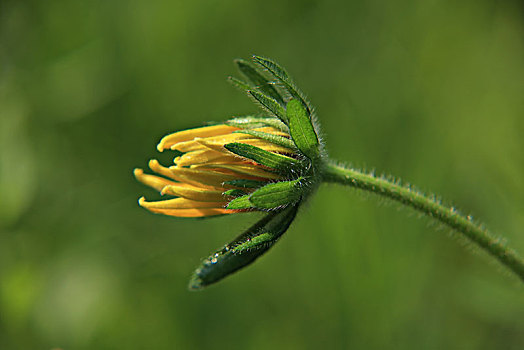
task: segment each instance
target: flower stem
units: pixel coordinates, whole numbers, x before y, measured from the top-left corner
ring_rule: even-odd
[[[514,250],[507,247],[500,238],[495,237],[489,232],[481,226],[472,221],[470,217],[466,217],[457,212],[453,207],[447,207],[443,205],[437,200],[421,193],[407,186],[400,185],[387,180],[370,174],[366,174],[358,170],[345,168],[332,162],[327,162],[324,168],[324,181],[338,183],[369,191],[396,201],[413,208],[435,219],[462,234],[492,255],[516,274],[524,281],[524,261]]]

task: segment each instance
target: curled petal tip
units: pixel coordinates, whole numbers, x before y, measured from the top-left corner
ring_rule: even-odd
[[[139,198],[138,203],[139,205],[143,207],[145,202],[146,202],[145,196],[144,198],[143,196]]]
[[[163,152],[164,148],[165,150],[164,144],[165,146],[165,141],[166,137],[165,137],[161,139],[159,143],[158,143],[156,147],[159,152]]]
[[[134,176],[137,177],[143,175],[143,173],[144,173],[142,169],[138,168],[135,168],[133,171]]]
[[[151,159],[148,164],[148,165],[153,171],[153,167],[154,168],[158,167],[159,163],[158,160],[154,159]]]

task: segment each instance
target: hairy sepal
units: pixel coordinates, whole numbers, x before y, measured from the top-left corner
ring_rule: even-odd
[[[284,175],[291,175],[294,169],[300,169],[304,167],[301,161],[290,157],[266,151],[258,147],[247,144],[239,143],[229,143],[223,146],[229,151],[241,157],[249,159],[267,167],[271,168]]]
[[[252,263],[270,249],[286,231],[294,219],[298,209],[298,204],[288,207],[278,211],[271,212],[264,217],[230,243],[204,260],[194,273],[190,282],[189,288],[193,290],[197,290],[219,281],[225,277]]]
[[[250,89],[252,90],[248,90],[248,94],[252,96],[262,107],[274,115],[287,125],[287,118],[285,110],[277,101],[261,92],[255,89]]]
[[[286,107],[286,111],[290,133],[291,136],[295,144],[302,153],[312,160],[316,160],[320,156],[319,147],[319,141],[309,114],[300,101],[294,99],[289,101]]]
[[[265,76],[254,67],[252,63],[242,59],[236,59],[235,62],[240,71],[252,84],[252,86],[258,89],[263,93],[277,101],[280,105],[284,106],[285,104],[283,96],[277,91],[272,82],[268,81]]]
[[[304,179],[302,177],[296,180],[271,183],[258,189],[249,196],[249,202],[257,208],[260,209],[273,209],[286,206],[287,205],[298,202],[301,198],[302,194],[301,183]]]
[[[297,148],[294,142],[288,138],[278,135],[276,135],[260,131],[254,130],[239,130],[241,131],[236,131],[233,133],[241,133],[251,135],[268,141],[277,145],[279,145],[293,150]]]
[[[287,90],[292,97],[299,100],[310,113],[314,110],[312,107],[305,97],[305,96],[298,88],[285,69],[275,62],[267,58],[255,55],[253,57],[254,62],[266,69],[272,76],[276,78],[283,88]]]
[[[226,208],[229,209],[235,210],[246,209],[254,208],[254,206],[250,199],[249,195],[243,195],[232,200],[227,204]]]
[[[288,133],[290,128],[276,117],[262,117],[246,116],[244,117],[239,117],[231,119],[225,122],[228,125],[248,130],[251,129],[258,128],[268,126],[273,127],[278,130]]]
[[[257,188],[262,187],[262,186],[267,183],[265,181],[261,181],[244,179],[234,179],[236,180],[232,180],[224,182],[225,186],[226,185],[243,188]]]

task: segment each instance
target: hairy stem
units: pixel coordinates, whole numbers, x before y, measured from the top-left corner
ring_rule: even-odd
[[[447,207],[443,205],[438,201],[412,189],[406,186],[399,185],[382,178],[378,178],[372,175],[363,173],[357,170],[349,169],[331,162],[324,165],[324,181],[338,183],[369,191],[396,201],[413,208],[427,215],[432,217],[456,231],[459,232],[492,255],[516,274],[524,281],[524,260],[513,250],[507,247],[500,239],[495,237],[485,229],[471,220],[471,219],[460,214],[452,207]]]

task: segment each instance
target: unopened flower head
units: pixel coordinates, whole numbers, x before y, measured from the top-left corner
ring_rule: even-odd
[[[161,152],[167,150],[175,152],[174,165],[164,166],[154,159],[149,162],[149,167],[154,174],[147,174],[141,169],[135,169],[134,174],[138,180],[170,198],[157,201],[148,201],[142,196],[138,203],[151,212],[178,217],[205,217],[251,211],[267,211],[266,216],[232,242],[206,259],[196,271],[191,283],[191,288],[199,288],[214,282],[249,264],[271,247],[287,229],[293,220],[300,204],[320,182],[320,171],[322,163],[322,148],[314,122],[313,109],[284,70],[273,61],[255,56],[253,63],[237,59],[236,63],[248,82],[230,78],[231,82],[243,90],[263,108],[265,115],[234,118],[223,123],[176,132],[163,137],[156,148]]]
[[[135,177],[143,183],[157,190],[163,195],[174,196],[178,198],[149,202],[142,197],[139,201],[140,205],[155,213],[181,217],[201,217],[241,212],[257,208],[239,204],[239,199],[252,193],[258,188],[283,180],[290,175],[294,175],[297,169],[290,166],[288,175],[277,169],[262,164],[234,153],[226,148],[251,146],[251,149],[257,149],[270,153],[281,161],[299,165],[296,160],[298,155],[288,133],[281,130],[286,125],[282,124],[280,129],[267,125],[246,129],[226,124],[221,124],[177,132],[164,137],[158,145],[158,151],[171,150],[183,153],[174,158],[174,166],[165,167],[154,159],[149,162],[150,169],[159,175],[147,175],[140,169],[135,169]],[[278,144],[256,136],[264,135],[270,138],[278,139],[282,142]],[[232,124],[239,121],[231,121]]]

